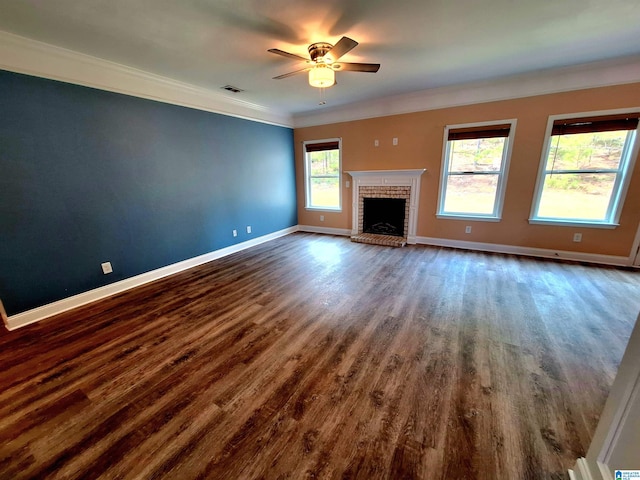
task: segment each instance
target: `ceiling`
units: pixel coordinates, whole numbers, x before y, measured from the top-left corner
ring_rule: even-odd
[[[294,115],[421,90],[495,79],[507,76],[640,54],[640,2],[636,0],[341,0],[43,0],[0,0],[0,30],[79,52],[242,99],[265,108]],[[379,73],[338,72],[338,85],[322,91],[309,86],[305,74],[274,81],[272,77],[300,68],[305,65],[267,52],[271,47],[306,56],[308,44],[319,41],[336,42],[345,34],[361,43],[341,59],[348,62],[382,63]],[[220,87],[230,84],[245,91],[237,94],[220,91]]]

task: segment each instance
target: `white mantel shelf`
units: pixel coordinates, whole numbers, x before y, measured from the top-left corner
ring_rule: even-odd
[[[407,238],[407,243],[412,244],[416,243],[417,218],[418,214],[418,206],[420,194],[420,177],[427,169],[405,169],[401,170],[379,170],[357,171],[344,171],[353,177],[352,218],[352,235],[359,235],[359,190],[361,186],[407,186],[411,187],[411,191],[409,201],[409,212]]]
[[[418,177],[424,173],[427,169],[405,169],[401,170],[379,170],[357,171],[344,171],[354,178],[365,177],[374,177],[397,176],[401,176]]]

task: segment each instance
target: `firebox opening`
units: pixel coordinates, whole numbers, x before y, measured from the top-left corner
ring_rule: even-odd
[[[363,233],[367,233],[397,236],[404,237],[404,226],[406,199],[390,198],[363,198]]]

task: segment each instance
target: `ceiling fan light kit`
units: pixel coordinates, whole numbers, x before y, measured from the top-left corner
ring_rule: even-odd
[[[329,67],[325,65],[319,65],[309,71],[309,84],[314,87],[321,88],[326,88],[330,87],[335,84],[335,72]]]
[[[327,88],[335,85],[335,71],[341,70],[346,71],[364,72],[375,73],[381,68],[379,64],[337,62],[342,56],[357,46],[359,43],[347,37],[343,37],[334,45],[324,42],[319,42],[309,45],[308,49],[310,57],[309,59],[278,49],[269,49],[268,51],[275,54],[305,62],[309,66],[296,71],[274,77],[274,79],[283,79],[304,72],[309,72],[309,84],[314,87],[321,88]]]

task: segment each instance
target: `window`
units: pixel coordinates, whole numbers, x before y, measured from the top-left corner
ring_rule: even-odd
[[[565,118],[551,117],[549,123],[532,210],[531,223],[577,223],[614,227],[618,219],[636,151],[635,142],[638,126],[638,112],[619,114]]]
[[[454,217],[480,219],[495,221],[500,219],[512,142],[515,131],[516,120],[507,121],[449,126],[445,128],[442,170],[438,211],[438,217]]]
[[[329,139],[311,142],[304,142],[306,207],[310,209],[333,210],[341,210],[341,139]]]

